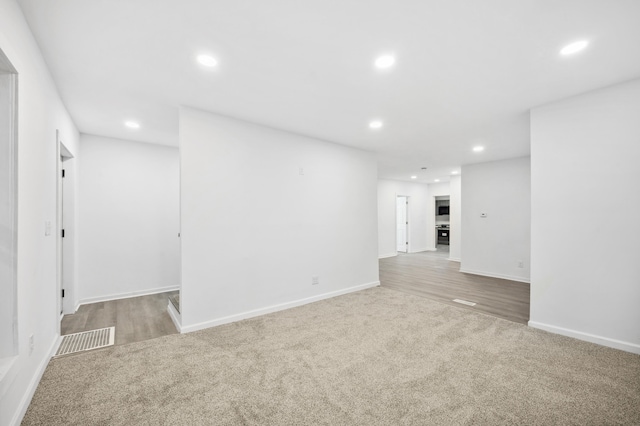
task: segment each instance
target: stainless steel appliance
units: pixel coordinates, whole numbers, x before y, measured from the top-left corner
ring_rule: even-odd
[[[449,241],[450,235],[449,225],[438,225],[436,226],[437,232],[437,244],[448,245],[449,245]]]

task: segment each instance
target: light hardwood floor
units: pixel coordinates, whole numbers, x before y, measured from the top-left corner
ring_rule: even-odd
[[[473,310],[526,325],[529,319],[530,286],[526,283],[469,274],[459,272],[460,263],[447,260],[448,254],[448,248],[444,251],[401,254],[395,257],[380,259],[379,264],[381,286],[388,288],[420,296],[465,309]],[[473,307],[453,302],[453,298],[477,303]]]
[[[381,285],[388,288],[428,298],[465,309],[473,310],[516,322],[526,324],[529,318],[529,284],[462,273],[458,271],[459,263],[447,260],[448,253],[446,247],[443,251],[408,254],[400,254],[395,257],[379,260]],[[145,296],[84,305],[80,307],[77,313],[63,316],[61,327],[62,335],[112,326],[116,327],[115,344],[120,345],[178,333],[167,312],[167,304],[170,296],[178,296],[176,291]],[[452,302],[456,298],[478,303],[472,307]]]
[[[169,293],[159,293],[150,295],[82,305],[75,314],[65,315],[61,323],[61,334],[63,335],[102,328],[115,326],[115,346],[154,338],[177,333],[176,329],[167,312],[167,308]]]

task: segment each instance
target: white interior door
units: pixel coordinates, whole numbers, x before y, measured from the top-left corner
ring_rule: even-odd
[[[407,235],[408,227],[408,197],[404,196],[397,196],[397,210],[396,214],[397,226],[397,251],[406,253],[408,250],[408,239]]]

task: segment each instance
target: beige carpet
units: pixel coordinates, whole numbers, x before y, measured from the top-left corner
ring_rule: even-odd
[[[49,365],[22,424],[63,425],[195,425],[200,424],[297,425],[510,424],[569,425],[640,424],[640,356],[554,335],[502,320],[387,289],[376,288],[249,320],[185,335],[174,335],[53,360]]]

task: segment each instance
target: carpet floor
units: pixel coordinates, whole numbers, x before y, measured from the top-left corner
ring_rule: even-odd
[[[182,335],[173,335],[52,360],[46,370],[24,419],[23,425],[360,425],[425,425],[506,424],[571,425],[640,424],[640,356],[540,331],[515,323],[379,287],[248,320]]]

